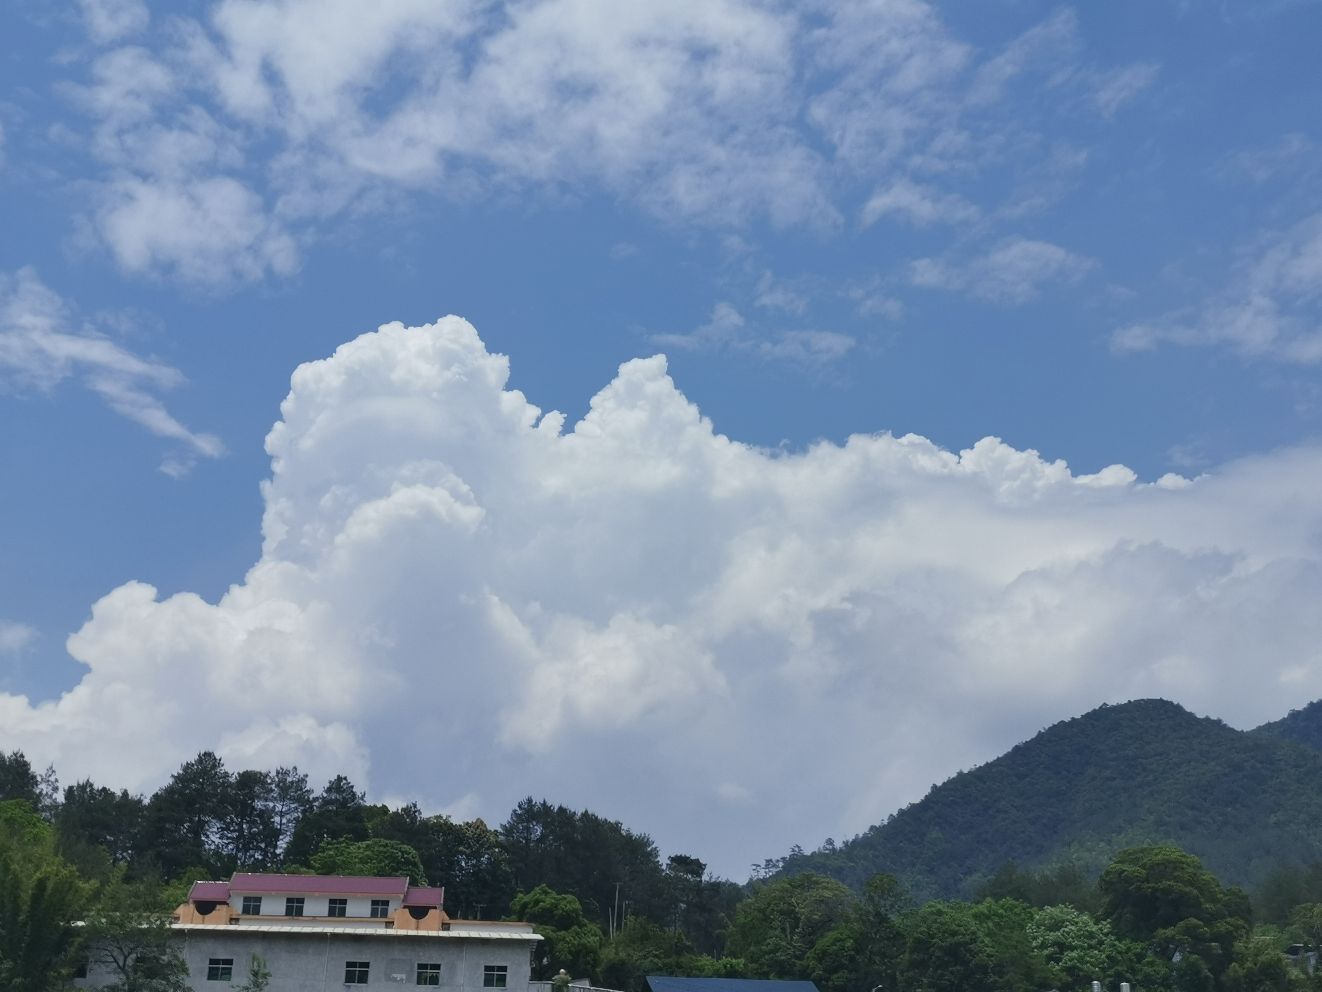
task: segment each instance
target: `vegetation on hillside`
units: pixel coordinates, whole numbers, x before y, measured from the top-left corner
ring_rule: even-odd
[[[648,836],[596,814],[526,798],[499,826],[373,804],[343,775],[316,791],[297,768],[231,771],[210,751],[186,763],[150,798],[79,781],[60,790],[54,770],[38,774],[20,752],[0,756],[0,992],[44,992],[64,987],[78,967],[92,960],[111,970],[122,992],[180,992],[184,975],[164,922],[194,879],[224,877],[234,870],[398,874],[446,886],[446,908],[453,916],[530,919],[545,938],[533,957],[535,978],[564,969],[605,987],[640,992],[647,974],[810,979],[824,992],[1084,992],[1095,979],[1112,992],[1125,980],[1138,992],[1322,992],[1322,970],[1310,977],[1281,952],[1322,945],[1321,753],[1308,749],[1295,733],[1239,732],[1158,700],[1108,707],[1054,726],[1001,758],[934,788],[927,798],[851,842],[768,862],[746,885],[713,877],[696,855],[663,856]],[[1226,882],[1256,882],[1252,897]]]
[[[1049,728],[995,760],[933,787],[926,797],[850,841],[808,853],[797,852],[767,867],[790,874],[809,871],[836,878],[856,889],[879,871],[896,875],[920,898],[971,896],[1007,864],[1028,867],[1055,866],[1091,879],[1122,847],[1169,842],[1198,855],[1219,877],[1244,885],[1260,885],[1277,866],[1322,861],[1322,753],[1276,735],[1239,732],[1216,720],[1200,718],[1165,700],[1143,700],[1099,709]]]

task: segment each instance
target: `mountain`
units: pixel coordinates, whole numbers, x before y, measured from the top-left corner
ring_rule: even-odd
[[[1322,751],[1300,744],[1322,724],[1320,703],[1253,732],[1238,731],[1217,720],[1197,717],[1170,701],[1150,699],[1103,707],[1050,727],[996,759],[934,786],[926,797],[844,844],[786,857],[782,872],[817,871],[857,887],[878,871],[896,874],[918,898],[966,896],[1005,863],[1037,868],[1073,862],[1088,872],[1098,872],[1118,850],[1143,843],[1172,842],[1196,855],[1224,882],[1253,886],[1280,864],[1322,860]]]
[[[1322,700],[1317,700],[1298,710],[1293,710],[1284,718],[1261,726],[1252,731],[1253,734],[1295,741],[1322,752]]]

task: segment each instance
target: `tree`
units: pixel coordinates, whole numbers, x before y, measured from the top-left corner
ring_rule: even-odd
[[[558,891],[573,892],[581,899],[586,916],[603,925],[610,919],[617,883],[632,912],[639,912],[655,920],[664,922],[673,906],[656,846],[647,835],[633,832],[621,824],[587,811],[579,812],[528,798],[517,805],[500,831],[517,886],[526,891],[542,883]]]
[[[1174,983],[1181,992],[1205,992],[1219,982],[1234,958],[1235,944],[1247,935],[1249,907],[1241,890],[1223,887],[1197,858],[1169,844],[1123,850],[1103,872],[1098,882],[1105,917],[1120,934],[1150,944],[1165,960],[1175,960]]]
[[[1197,858],[1171,845],[1130,848],[1120,852],[1099,877],[1098,886],[1102,899],[1102,914],[1120,934],[1142,940],[1151,939],[1158,931],[1173,927],[1190,918],[1208,922],[1226,919],[1232,909],[1243,912],[1239,898],[1230,895]]]
[[[126,883],[120,873],[101,888],[95,909],[86,919],[84,929],[84,951],[91,966],[111,977],[111,981],[100,987],[115,992],[188,992],[188,968],[171,938],[169,927],[170,896],[164,889],[150,882]]]
[[[967,904],[930,901],[914,914],[907,927],[906,947],[900,971],[902,987],[911,992],[965,992],[972,989],[998,989],[993,958],[982,937]]]
[[[841,882],[808,873],[766,883],[738,907],[728,940],[729,953],[745,960],[753,973],[763,977],[786,979],[806,977],[806,958],[810,950],[836,926],[849,920],[854,910],[856,898]]]
[[[580,902],[575,896],[556,892],[543,884],[527,893],[518,893],[510,905],[512,918],[533,923],[544,939],[534,954],[533,978],[547,978],[562,968],[575,977],[591,976],[599,965],[602,940],[601,930],[586,919]]]
[[[185,867],[204,866],[213,874],[230,865],[222,844],[223,827],[231,806],[233,779],[216,753],[205,751],[182,765],[166,784],[151,797],[146,810],[144,828],[144,845],[150,849],[166,878],[175,878]]]
[[[347,777],[338,774],[330,781],[297,823],[285,853],[286,862],[294,864],[306,864],[325,840],[334,839],[366,840],[369,836],[366,807],[364,797]]]
[[[1250,940],[1244,942],[1237,950],[1234,961],[1227,970],[1224,983],[1227,992],[1288,992],[1292,985],[1290,971],[1280,950],[1269,941]]]
[[[248,979],[236,988],[234,992],[266,992],[272,977],[264,959],[254,952],[250,957],[249,974]]]
[[[499,914],[507,908],[516,891],[510,861],[499,835],[480,819],[459,823],[444,815],[424,817],[415,803],[373,818],[370,825],[373,837],[398,841],[413,847],[418,853],[425,875],[435,884],[444,884],[446,892],[446,912],[453,917],[481,917],[484,913]]]
[[[1108,986],[1135,977],[1128,973],[1128,963],[1133,956],[1130,946],[1117,937],[1108,923],[1068,905],[1059,905],[1041,909],[1027,926],[1027,934],[1034,948],[1059,975],[1059,986],[1066,989],[1087,989],[1093,980],[1099,980]]]
[[[271,774],[246,769],[236,774],[231,782],[229,800],[219,825],[217,841],[227,865],[239,870],[250,870],[274,867],[280,832],[274,813],[274,787]]]
[[[1322,903],[1305,903],[1294,908],[1290,915],[1290,924],[1304,941],[1315,949],[1322,949]]]
[[[72,868],[57,855],[53,829],[34,814],[26,800],[11,800],[0,804],[0,988],[5,992],[37,992],[58,986],[68,973],[69,955],[75,943],[74,917],[84,905],[87,891]]]
[[[426,877],[417,852],[411,847],[400,842],[376,838],[362,841],[343,839],[325,841],[310,861],[310,867],[318,874],[378,876],[408,876],[415,884],[426,885]]]
[[[118,794],[87,779],[65,787],[63,801],[55,820],[61,850],[68,856],[80,860],[79,855],[85,847],[103,849],[112,865],[125,864],[133,858],[142,828],[145,805],[143,798],[121,790]]]
[[[0,802],[15,800],[25,800],[36,812],[40,806],[40,796],[41,780],[33,770],[28,760],[22,751],[14,750],[7,755],[0,751]]]
[[[308,785],[308,777],[295,766],[277,768],[271,776],[270,811],[275,830],[271,849],[266,852],[266,861],[270,864],[280,863],[299,822],[312,806],[313,794]]]

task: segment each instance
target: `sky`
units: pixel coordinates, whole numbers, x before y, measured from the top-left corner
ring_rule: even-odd
[[[1123,699],[1158,695],[1246,728],[1309,702],[1322,684],[1322,62],[1322,4],[1300,0],[1115,0],[1112,4],[860,2],[349,0],[83,0],[65,5],[13,0],[0,16],[0,744],[61,775],[150,793],[198,750],[214,749],[234,768],[297,764],[318,781],[346,772],[372,799],[498,822],[527,794],[603,813],[734,879],[765,858],[851,836],[1051,723]]]

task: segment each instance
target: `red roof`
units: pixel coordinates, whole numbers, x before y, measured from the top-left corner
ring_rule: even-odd
[[[228,885],[230,892],[242,894],[311,894],[383,896],[404,897],[410,880],[406,877],[390,877],[245,873],[235,873]]]
[[[416,907],[439,908],[443,905],[444,887],[431,887],[409,886],[403,902],[404,907]]]
[[[190,889],[189,902],[197,902],[206,901],[222,903],[228,901],[230,888],[229,883],[222,881],[196,881]]]

